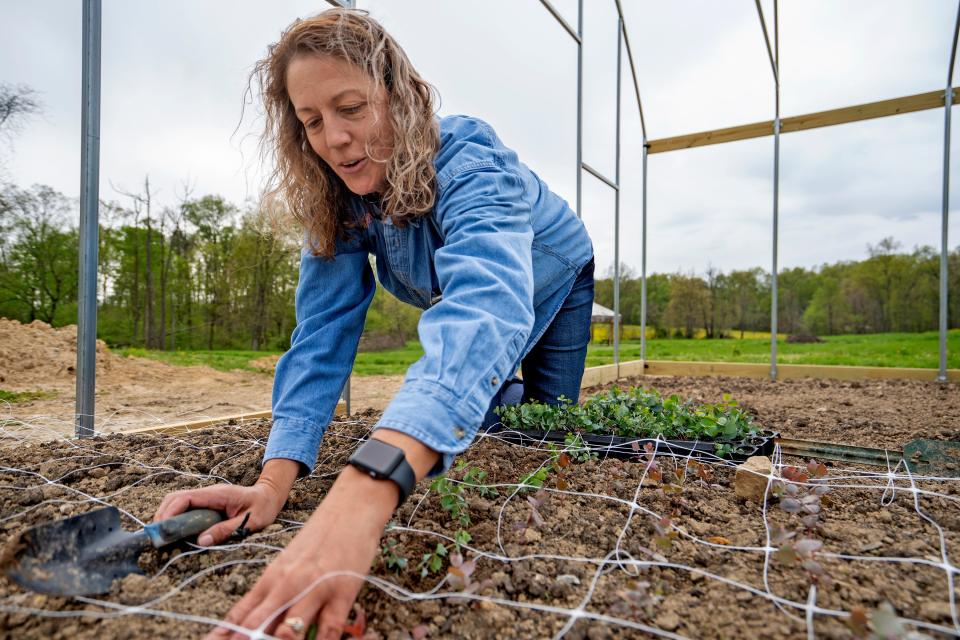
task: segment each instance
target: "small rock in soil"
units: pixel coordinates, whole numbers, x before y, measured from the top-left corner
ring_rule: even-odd
[[[952,616],[950,604],[946,602],[926,602],[921,605],[920,609],[921,617],[925,619],[936,620],[950,620]]]
[[[678,628],[680,624],[680,618],[675,612],[667,611],[657,616],[654,621],[656,625],[662,629],[669,631],[672,631]]]
[[[767,490],[768,478],[772,472],[772,467],[770,459],[764,456],[753,456],[737,468],[734,483],[735,492],[738,497],[759,503],[763,503]]]

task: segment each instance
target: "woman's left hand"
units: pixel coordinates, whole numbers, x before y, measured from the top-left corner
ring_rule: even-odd
[[[284,551],[272,561],[254,587],[228,613],[224,620],[248,629],[257,629],[269,620],[263,631],[283,639],[296,640],[304,638],[310,625],[316,623],[318,628],[317,640],[339,639],[360,589],[376,554],[382,532],[396,506],[399,492],[393,482],[377,481],[349,466],[343,471],[320,506]],[[242,639],[250,636],[219,627],[207,636],[207,640]],[[294,604],[287,605],[309,588]]]

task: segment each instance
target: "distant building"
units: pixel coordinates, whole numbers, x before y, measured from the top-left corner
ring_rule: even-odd
[[[596,331],[596,325],[609,325],[610,328],[600,332],[601,338],[605,336],[607,343],[612,345],[613,337],[613,327],[615,315],[614,311],[595,302],[593,304],[591,323],[591,341],[598,341],[598,331]],[[619,318],[620,323],[619,328],[622,339],[623,333],[622,313]]]

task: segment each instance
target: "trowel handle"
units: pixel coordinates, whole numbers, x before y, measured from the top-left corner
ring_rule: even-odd
[[[198,509],[185,512],[172,518],[146,525],[143,530],[149,537],[154,547],[159,548],[189,537],[195,536],[223,520],[223,514],[217,511],[208,509]]]

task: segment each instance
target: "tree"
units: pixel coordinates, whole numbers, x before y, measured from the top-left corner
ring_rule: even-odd
[[[764,274],[761,268],[757,267],[749,270],[731,272],[727,277],[729,300],[733,313],[733,324],[739,330],[741,340],[747,327],[753,328],[760,315],[759,302],[761,298],[761,282]]]
[[[671,326],[683,328],[683,335],[687,338],[694,338],[698,323],[704,316],[706,307],[709,303],[709,296],[706,283],[700,278],[694,275],[687,276],[677,273],[670,278],[670,300],[666,310],[666,320]]]
[[[36,185],[27,191],[8,185],[0,194],[0,227],[3,237],[0,247],[0,303],[7,313],[27,322],[38,319],[53,325],[63,313],[66,305],[76,301],[78,281],[78,233],[68,225],[74,209],[63,195],[48,187]]]
[[[0,83],[0,135],[9,136],[20,128],[29,117],[41,111],[41,102],[37,99],[35,91],[24,85],[13,85],[6,83]]]

